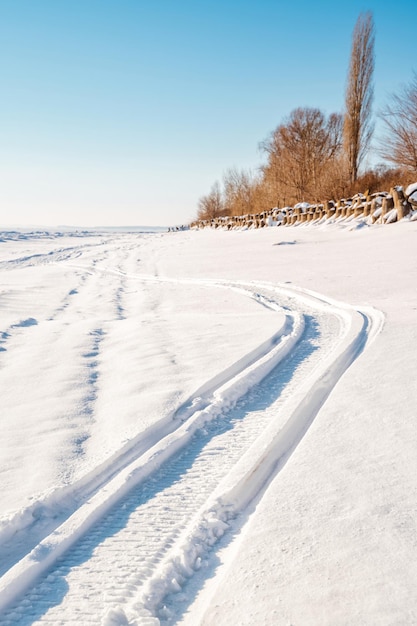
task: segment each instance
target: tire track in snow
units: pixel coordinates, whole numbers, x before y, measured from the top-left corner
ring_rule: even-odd
[[[263,410],[270,402],[271,397],[281,392],[284,385],[284,379],[276,377],[275,387],[271,392],[270,383],[265,383],[264,387],[255,387],[231,414],[220,411],[218,417],[196,431],[191,441],[173,461],[164,465],[157,474],[153,473],[147,481],[134,489],[113,510],[107,517],[98,524],[58,566],[58,573],[52,574],[27,596],[27,601],[34,607],[39,599],[38,609],[39,615],[31,615],[29,619],[40,619],[49,602],[51,575],[59,582],[58,587],[62,589],[62,576],[66,577],[69,570],[86,571],[83,562],[87,553],[92,553],[95,546],[105,542],[105,555],[102,551],[98,561],[94,558],[86,566],[88,571],[94,571],[95,582],[88,594],[89,614],[82,614],[83,623],[94,622],[94,615],[103,611],[103,590],[108,598],[104,603],[109,609],[117,598],[134,592],[152,573],[172,543],[186,527],[192,517],[231,466],[235,463],[266,426],[270,418]],[[316,333],[313,323],[310,330],[310,338],[306,337],[297,357],[285,367],[287,381],[292,378],[294,367],[303,363],[309,353],[315,350],[309,343]],[[61,605],[45,617],[46,621],[56,619],[65,624],[65,608]],[[108,563],[112,563],[118,573],[110,581],[107,575]],[[12,610],[12,619],[18,624],[19,609]],[[46,605],[41,599],[46,592]],[[256,414],[253,409],[255,405],[259,408]],[[61,598],[56,596],[55,601],[60,602]],[[138,500],[142,506],[137,510]]]
[[[331,354],[319,359],[309,376],[301,381],[300,388],[284,402],[287,417],[282,425],[274,421],[261,438],[256,460],[246,453],[228,474],[223,482],[203,506],[169,555],[132,601],[124,606],[119,606],[110,611],[102,623],[109,626],[113,623],[130,625],[154,623],[146,619],[156,618],[155,623],[164,623],[166,617],[171,624],[169,610],[164,604],[171,594],[179,591],[200,567],[202,558],[226,531],[231,531],[231,521],[254,500],[259,500],[271,480],[285,465],[304,436],[318,412],[345,371],[369,343],[373,341],[382,328],[384,320],[383,314],[370,308],[355,311],[349,306],[339,305],[338,318],[344,321],[338,347]],[[335,308],[336,303],[306,290],[296,289],[301,300],[305,302],[315,300],[320,308],[330,306]]]
[[[274,336],[270,344],[261,347],[265,350],[265,354],[250,354],[248,358],[250,365],[249,367],[244,367],[248,363],[239,362],[237,371],[226,371],[223,378],[218,378],[214,381],[212,386],[209,385],[206,390],[200,390],[203,397],[212,394],[221,387],[221,384],[229,383],[234,380],[237,385],[235,392],[236,396],[240,395],[239,385],[242,385],[242,378],[248,377],[253,379],[254,376],[263,377],[267,370],[283,356],[286,348],[281,343],[287,343],[290,338],[290,342],[287,349],[290,349],[298,337],[297,333],[293,336]],[[33,554],[18,564],[17,565],[17,572],[9,572],[3,579],[1,583],[3,587],[3,600],[7,596],[10,591],[16,591],[16,585],[27,584],[27,577],[35,576],[40,572],[32,571],[47,566],[47,561],[43,557],[50,551],[50,547],[45,547],[48,543],[47,539],[42,545],[35,550],[34,563],[32,559]],[[153,466],[158,465],[162,463],[161,455],[167,457],[178,447],[184,444],[186,439],[190,438],[192,434],[192,428],[197,429],[199,420],[195,419],[196,424],[191,428],[186,421],[183,430],[176,441],[175,435],[173,441],[165,443],[155,450],[150,452],[147,457],[140,460],[143,466],[140,470],[145,474],[151,471]],[[64,549],[67,542],[71,543],[74,534],[76,537],[79,533],[80,520],[75,522],[76,528],[74,532],[70,531],[69,536],[62,536],[62,527],[58,529],[57,533],[58,537],[57,541],[58,547]],[[170,432],[175,428],[182,424],[177,415],[177,421],[167,420],[166,427],[166,432]],[[220,397],[215,403],[215,410],[221,413],[224,403]],[[63,495],[63,502],[64,508],[68,506],[68,496],[72,495],[66,491]],[[116,486],[116,492],[121,488],[126,490],[129,486],[122,485],[126,477],[119,478],[121,485]],[[58,506],[58,510],[54,509],[59,521],[66,510],[61,511]],[[52,503],[45,502],[45,509],[48,510],[50,504],[52,504],[51,518],[54,514],[53,500]],[[101,485],[107,481],[100,476],[96,481]],[[113,468],[106,468],[106,472],[112,474],[115,470],[114,466]],[[56,555],[56,545],[52,550],[52,558],[54,559]],[[96,513],[95,508],[98,504],[93,502],[93,518]],[[161,429],[155,431],[154,437],[161,434]],[[10,583],[10,574],[13,581],[11,587],[7,582],[7,577]],[[147,440],[148,446],[152,441],[152,435]],[[122,468],[128,460],[122,459]],[[74,524],[74,520],[70,518],[69,525]],[[133,470],[128,467],[127,475]],[[84,498],[88,495],[85,489]],[[133,475],[133,483],[137,480]],[[39,562],[39,554],[43,555]],[[22,573],[22,564],[25,571]],[[204,416],[200,416],[200,422]],[[81,522],[85,525],[85,519]],[[166,444],[167,450],[163,449]]]
[[[192,503],[194,507],[192,511],[188,511],[188,517],[182,526],[174,526],[174,535],[176,536],[180,533],[187,533],[187,537],[191,531],[191,536],[193,536],[193,532],[192,528],[197,528],[199,537],[206,532],[206,541],[200,541],[200,545],[206,546],[207,547],[213,543],[216,538],[216,534],[221,535],[229,518],[236,514],[236,510],[247,505],[248,501],[242,495],[242,488],[246,493],[251,493],[252,499],[259,490],[266,479],[265,476],[265,471],[267,476],[273,472],[273,468],[268,467],[268,463],[275,467],[277,463],[277,458],[282,461],[285,454],[290,454],[292,448],[296,446],[299,440],[303,435],[308,426],[308,419],[311,421],[311,411],[314,418],[314,411],[308,410],[315,401],[316,403],[316,412],[324,401],[331,389],[336,383],[338,379],[349,364],[356,356],[359,350],[359,344],[361,343],[364,345],[369,335],[369,328],[366,332],[366,325],[362,323],[362,328],[359,328],[357,320],[357,328],[353,332],[353,340],[351,335],[347,347],[345,346],[341,353],[337,356],[336,361],[339,359],[340,363],[338,367],[338,373],[336,378],[326,382],[325,375],[323,374],[318,379],[320,384],[317,387],[317,380],[312,382],[310,398],[306,405],[307,409],[300,411],[301,418],[298,420],[302,422],[300,430],[300,425],[298,425],[297,436],[294,436],[294,433],[290,432],[285,436],[281,442],[283,449],[279,454],[277,443],[274,438],[275,443],[273,447],[268,449],[260,459],[258,459],[258,464],[254,466],[253,458],[249,463],[249,470],[252,477],[252,486],[248,491],[247,486],[243,489],[242,485],[246,484],[248,477],[243,472],[244,478],[241,475],[240,478],[236,476],[232,479],[229,478],[229,482],[232,480],[233,486],[229,485],[228,489],[223,487],[223,499],[218,499],[214,502],[218,503],[213,508],[212,504],[208,509],[206,503],[210,498],[210,493],[212,489],[210,485],[209,491],[204,493],[201,501],[196,501],[195,494],[196,489],[190,489]],[[176,545],[173,558],[165,549],[170,546],[173,537],[168,534],[162,553],[165,557],[162,563],[159,556],[156,559],[154,553],[151,549],[151,553],[148,559],[146,569],[141,576],[139,581],[129,581],[127,590],[122,591],[121,596],[122,600],[132,594],[135,598],[133,606],[134,608],[134,614],[138,614],[138,611],[143,613],[145,619],[145,615],[152,617],[159,609],[163,600],[164,596],[172,590],[172,580],[176,581],[174,585],[180,586],[182,581],[189,575],[191,575],[194,567],[195,569],[198,565],[198,561],[201,557],[201,550],[195,550],[195,546],[199,544],[199,541],[188,543],[182,537],[179,547]],[[225,412],[225,407],[227,403],[233,395],[231,397],[231,389],[226,387],[223,391],[224,395],[220,404],[220,410],[217,415],[216,419],[224,418],[231,419],[229,413]],[[343,320],[341,327],[342,331],[341,338],[339,336],[339,343],[343,343],[345,339],[344,335],[350,335],[347,329],[348,323],[346,319],[350,315],[345,311],[344,312],[337,311],[337,317]],[[215,455],[212,450],[208,456],[210,460],[209,468],[214,466],[218,467],[220,466],[226,473],[232,468],[221,462],[213,463],[213,459],[218,453],[218,449]],[[284,389],[280,390],[278,402],[281,402],[284,407],[288,405],[288,399],[291,399],[291,393],[289,390],[286,397]],[[48,552],[48,546],[46,542],[45,544],[39,546],[38,549],[32,557],[43,560],[45,565],[45,558],[42,559],[42,550]],[[231,459],[230,449],[237,450],[237,460],[242,457],[242,449],[241,449],[235,444],[231,446],[225,446],[228,452],[226,456]],[[311,368],[316,369],[320,367],[321,358],[316,359],[316,366],[307,361],[310,359],[302,357],[301,362],[308,365],[307,369]],[[14,582],[18,582],[17,587],[21,586],[21,591],[28,584],[28,580],[22,580],[22,573],[17,572],[17,577]],[[327,302],[319,306],[329,309],[327,315],[334,318],[335,306]],[[151,529],[150,535],[151,537],[155,535],[155,528],[148,519],[148,523],[140,525],[140,529],[147,528]],[[297,386],[295,382],[296,379],[295,370],[291,372],[290,379],[293,383],[293,385],[289,384],[288,389],[292,389],[292,393],[294,396],[294,383],[295,385],[295,390]],[[315,391],[321,387],[323,387],[323,382],[325,390],[324,394],[318,394],[318,396],[315,400]],[[294,297],[295,292],[287,289],[285,290],[281,288],[281,297],[285,292],[291,296],[289,297]],[[312,296],[306,293],[302,293],[297,296],[312,301]],[[181,502],[187,500],[184,494],[188,491],[186,489],[180,492]],[[192,517],[197,515],[197,522],[194,521],[194,527],[190,528],[190,516],[192,521]],[[239,390],[235,388],[233,393],[237,393],[237,397],[241,396],[242,385]],[[233,511],[233,506],[230,500],[237,501],[240,503]],[[40,594],[35,591],[35,594],[29,602],[36,602],[37,596]],[[261,478],[257,477],[256,478],[257,472],[261,471],[257,468],[262,468],[263,474]],[[190,442],[186,448],[186,452],[189,453],[192,448]],[[309,324],[309,333],[313,329],[313,319]],[[258,437],[262,431],[262,429],[257,432],[252,441]],[[86,553],[85,548],[81,548],[79,553],[83,555]],[[52,555],[52,562],[57,558],[57,551],[54,552],[56,553]],[[129,544],[128,540],[121,540],[121,545]],[[229,430],[227,432],[228,434],[237,432],[238,429]],[[322,339],[321,352],[326,352],[323,346],[323,337]],[[332,355],[330,358],[330,364],[332,364],[335,360]],[[171,481],[170,486],[176,485],[178,481]],[[305,412],[310,413],[310,416],[306,421]],[[156,496],[162,491],[158,488],[154,495]],[[193,551],[196,552],[193,558],[188,557]],[[197,476],[201,477],[201,469],[196,472]],[[218,484],[222,477],[217,477],[215,483]],[[178,514],[178,507],[173,506],[174,511]],[[262,383],[256,388],[262,391]],[[157,479],[157,484],[161,486],[160,482],[162,478]],[[83,620],[87,621],[88,615],[83,616]],[[129,505],[125,502],[125,509],[129,509]],[[332,344],[331,340],[335,337],[331,337],[327,343]],[[328,345],[327,348],[331,354],[331,346]],[[39,573],[39,568],[35,568],[37,576]],[[259,426],[260,421],[258,416],[256,422]],[[139,490],[142,494],[144,487],[140,487]],[[23,600],[22,608],[28,601]],[[40,611],[41,614],[45,611],[45,606]],[[17,610],[20,615],[24,615],[24,610],[22,614],[19,609]],[[221,435],[216,431],[215,438]],[[240,285],[234,288],[242,289],[242,285]],[[28,575],[27,569],[23,574],[23,579],[25,574]],[[266,296],[259,295],[260,300]],[[145,586],[143,591],[143,582],[146,580]],[[167,526],[171,529],[172,522]],[[294,355],[288,361],[295,359]],[[110,528],[114,522],[109,522]],[[3,599],[7,594],[7,589],[5,594],[3,594]],[[116,611],[123,611],[123,609],[116,609]],[[113,548],[113,553],[118,551]],[[90,565],[88,565],[86,570],[89,570]],[[202,531],[201,529],[202,519],[203,521]],[[130,531],[134,534],[138,531]],[[262,289],[268,290],[267,286]],[[209,475],[208,473],[204,473],[204,476]],[[220,509],[222,512],[221,516],[219,513]],[[369,319],[367,316],[362,319]],[[107,518],[111,520],[111,515]],[[123,549],[119,551],[123,554]],[[130,566],[130,563],[128,563],[128,570]],[[158,569],[158,563],[160,563],[159,570]],[[70,569],[72,572],[72,567],[70,564]],[[50,574],[50,576],[55,576],[55,574]],[[46,617],[46,621],[48,621],[49,617]],[[239,388],[238,383],[235,387]],[[308,394],[309,387],[307,387],[307,392]],[[253,411],[249,414],[254,415]],[[248,420],[244,421],[247,425]],[[208,484],[210,481],[204,481]],[[100,565],[97,570],[100,571]],[[17,614],[15,608],[15,617]],[[351,346],[353,341],[354,347]],[[322,328],[326,328],[325,324]],[[261,395],[265,395],[263,391]],[[199,413],[203,413],[205,409]],[[213,441],[211,437],[209,441]],[[243,455],[244,459],[247,455]],[[213,518],[213,510],[215,514]],[[120,594],[120,590],[116,593]],[[305,345],[305,340],[302,344]],[[263,415],[266,415],[265,410]],[[239,471],[242,475],[242,470]],[[162,511],[165,509],[162,506]],[[137,545],[134,549],[137,550]],[[141,556],[141,561],[144,559]],[[104,566],[104,571],[107,571]],[[243,384],[243,391],[245,387]],[[204,425],[204,418],[202,422]],[[197,511],[195,507],[197,504]],[[163,519],[161,523],[163,526]],[[64,621],[61,623],[68,623]],[[304,374],[300,377],[303,378]],[[212,519],[210,520],[210,514]],[[224,518],[222,520],[222,514]],[[151,503],[152,499],[149,500]],[[197,432],[202,432],[201,430]],[[30,580],[30,575],[28,577]]]
[[[290,323],[287,319],[287,325],[283,326],[267,341],[198,389],[195,394],[173,412],[126,444],[108,460],[75,483],[56,489],[45,497],[38,500],[25,509],[17,513],[10,521],[0,529],[0,563],[3,563],[0,574],[13,565],[10,561],[11,547],[9,543],[12,536],[15,553],[19,560],[56,528],[99,489],[103,488],[115,475],[159,442],[162,436],[167,436],[176,429],[194,413],[208,405],[212,394],[220,387],[250,367],[256,370],[257,361],[262,367],[262,359],[268,360],[268,355],[280,342],[285,340],[285,334],[290,328]],[[89,381],[94,384],[98,375],[98,347],[89,345],[99,333],[99,346],[104,338],[103,326],[95,328],[88,324],[86,339],[88,343],[82,355],[86,360],[85,364],[90,370]],[[74,321],[86,316],[78,310],[79,305],[74,301],[73,306],[63,309],[57,319],[62,325],[62,340],[69,329],[67,322],[71,319],[71,325],[74,329]],[[96,388],[92,386],[86,395],[90,407],[96,396]],[[95,274],[100,278],[103,272],[99,271]],[[252,297],[252,291],[244,293]],[[48,339],[47,344],[53,345]]]

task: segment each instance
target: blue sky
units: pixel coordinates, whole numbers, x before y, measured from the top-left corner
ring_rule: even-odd
[[[384,104],[389,94],[411,79],[417,65],[413,30],[417,20],[417,3],[413,0],[392,3],[351,1],[347,3],[298,1],[288,2],[273,1],[93,0],[0,0],[0,225],[168,225],[188,222],[195,214],[198,200],[229,167],[257,169],[262,160],[258,145],[297,106],[315,106],[327,113],[342,111],[353,26],[359,14],[370,9],[374,15],[376,35],[375,112]]]

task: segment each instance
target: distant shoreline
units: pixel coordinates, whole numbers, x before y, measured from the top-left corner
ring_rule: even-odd
[[[30,233],[41,233],[45,232],[50,233],[69,233],[73,234],[78,233],[100,233],[104,232],[109,233],[152,233],[167,232],[169,227],[163,226],[74,226],[60,225],[56,226],[38,225],[19,226],[13,225],[4,226],[0,224],[0,233],[12,233],[12,232],[25,234]]]

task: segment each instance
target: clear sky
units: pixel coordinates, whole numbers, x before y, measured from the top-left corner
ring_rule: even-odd
[[[375,111],[382,106],[391,92],[410,80],[417,69],[417,56],[414,33],[417,20],[416,0],[350,2],[255,0],[0,0],[0,225],[169,225],[187,222],[196,214],[197,201],[229,167],[257,169],[263,158],[257,146],[297,106],[316,106],[325,112],[342,111],[353,26],[360,12],[373,11],[376,33]]]

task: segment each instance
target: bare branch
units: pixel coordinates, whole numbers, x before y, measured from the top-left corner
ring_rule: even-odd
[[[391,96],[391,102],[381,111],[380,116],[384,123],[386,128],[386,133],[381,143],[381,147],[380,151],[382,156],[391,162],[412,172],[417,172],[417,74],[415,74],[413,80],[398,93]]]

